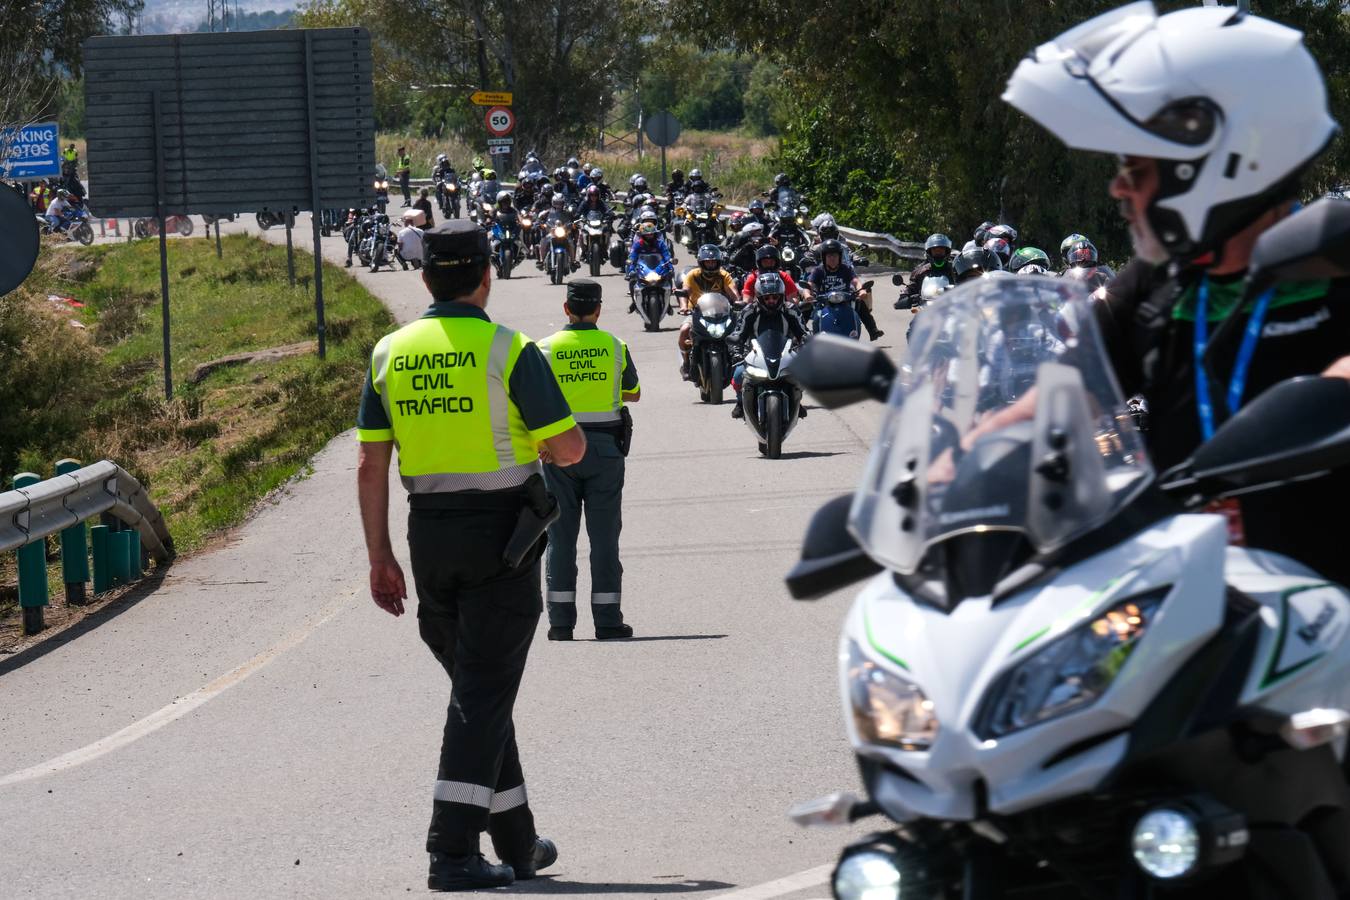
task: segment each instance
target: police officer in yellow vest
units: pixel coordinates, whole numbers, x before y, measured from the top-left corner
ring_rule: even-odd
[[[383,338],[375,347],[358,414],[358,491],[369,559],[371,593],[376,604],[397,617],[404,611],[405,583],[388,532],[388,468],[395,445],[403,484],[409,493],[408,534],[421,637],[451,677],[452,691],[443,738],[427,844],[431,857],[429,887],[444,891],[500,886],[528,877],[557,859],[556,846],[536,833],[515,740],[512,712],[530,644],[542,609],[539,572],[540,540],[553,509],[542,480],[542,460],[563,468],[582,459],[587,439],[575,422],[544,356],[528,337],[489,320],[485,310],[491,286],[487,235],[468,222],[452,221],[426,233],[423,280],[435,301],[421,318]],[[480,853],[480,833],[487,829],[502,865],[489,864]]]
[[[577,542],[583,503],[590,542],[591,608],[597,639],[629,638],[634,630],[624,623],[620,605],[622,569],[619,557],[622,494],[629,429],[625,402],[636,402],[641,394],[637,372],[626,345],[617,337],[596,327],[601,310],[601,286],[592,280],[578,279],[569,282],[564,310],[570,323],[562,330],[539,342],[578,422],[588,435],[586,454],[579,464],[565,468],[551,464],[546,469],[548,486],[560,505],[560,516],[549,529],[546,569],[549,640],[571,640],[576,622]]]

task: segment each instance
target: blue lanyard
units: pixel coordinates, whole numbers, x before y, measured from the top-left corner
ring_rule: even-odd
[[[1215,432],[1214,412],[1207,374],[1203,361],[1208,339],[1207,305],[1209,296],[1208,277],[1204,276],[1197,287],[1194,335],[1194,361],[1197,402],[1203,439],[1208,441]],[[1240,407],[1251,362],[1262,332],[1265,318],[1274,293],[1273,287],[1259,297],[1250,315],[1235,362],[1227,394],[1228,414],[1234,414]]]

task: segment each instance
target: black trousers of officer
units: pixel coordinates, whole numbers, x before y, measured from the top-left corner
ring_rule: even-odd
[[[479,836],[487,829],[499,858],[521,858],[533,845],[536,835],[516,743],[512,713],[531,642],[542,611],[538,546],[518,569],[508,570],[500,560],[524,501],[516,491],[412,496],[408,531],[421,637],[451,678],[452,692],[445,723],[427,851],[460,856],[479,852]]]

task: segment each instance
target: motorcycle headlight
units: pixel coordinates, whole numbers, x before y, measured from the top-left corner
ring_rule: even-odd
[[[940,728],[933,704],[916,684],[891,673],[866,656],[856,642],[849,641],[847,677],[852,715],[859,737],[865,743],[913,751],[929,749],[936,737]]]
[[[1081,709],[1094,703],[1107,691],[1156,617],[1172,587],[1166,586],[1121,601],[1088,623],[1070,630],[1000,676],[985,697],[976,732],[983,739],[995,739]]]
[[[1149,811],[1138,821],[1132,835],[1132,851],[1137,864],[1149,875],[1162,880],[1174,879],[1193,873],[1200,858],[1201,837],[1196,823],[1190,816],[1179,810],[1163,808]]]
[[[530,228],[532,223],[530,218],[522,218],[520,221],[521,226],[525,228]]]
[[[724,336],[727,330],[727,324],[724,322],[705,322],[705,328],[708,335],[713,338],[720,338]]]
[[[555,238],[565,238],[567,234],[566,228],[560,226],[554,228],[553,233]]]
[[[796,219],[796,223],[799,225],[804,225],[805,221],[804,217],[798,216]]]
[[[755,378],[767,380],[770,378],[769,372],[766,368],[758,366],[747,365],[744,371],[745,375]]]
[[[657,284],[661,279],[660,275],[655,272],[649,272],[644,276],[644,280],[649,284]]]
[[[832,877],[833,896],[842,900],[899,900],[901,893],[901,873],[893,855],[879,848],[866,848],[847,854],[840,860]]]
[[[457,191],[458,189],[457,185],[451,184],[448,187],[449,192],[453,193]]]

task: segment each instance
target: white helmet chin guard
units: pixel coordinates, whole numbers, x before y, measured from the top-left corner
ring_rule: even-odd
[[[1074,149],[1159,159],[1160,190],[1144,214],[1170,256],[1191,258],[1215,249],[1274,205],[1295,195],[1300,175],[1326,147],[1339,128],[1328,112],[1324,79],[1298,31],[1231,8],[1197,7],[1159,17],[1151,1],[1133,3],[1087,21],[1036,49],[1014,72],[1002,97]]]

